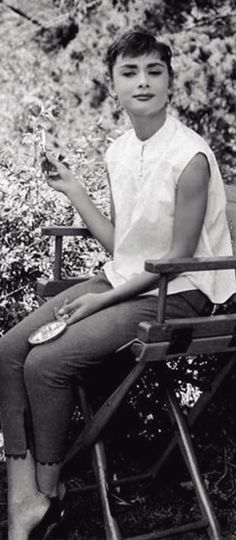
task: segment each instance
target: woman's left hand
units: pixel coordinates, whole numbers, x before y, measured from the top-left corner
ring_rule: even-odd
[[[103,308],[105,305],[104,298],[102,293],[99,294],[95,293],[88,293],[71,302],[66,304],[62,308],[57,311],[58,316],[63,317],[66,315],[68,316],[67,322],[69,326],[70,325],[80,320],[89,316]]]

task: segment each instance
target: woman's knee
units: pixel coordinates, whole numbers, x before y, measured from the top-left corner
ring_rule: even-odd
[[[35,385],[39,384],[40,380],[45,377],[46,370],[47,364],[46,359],[39,349],[35,347],[29,353],[25,361],[24,366],[24,379],[27,387],[29,385]]]
[[[26,359],[24,366],[24,378],[27,389],[38,388],[43,385],[54,386],[54,385],[59,377],[59,364],[56,357],[53,357],[48,354],[46,347],[35,347],[31,349],[31,350]]]
[[[29,350],[29,345],[27,337],[25,334],[22,323],[19,323],[0,338],[0,371],[1,375],[12,372],[13,371],[18,373],[21,369]]]
[[[17,351],[16,347],[15,349],[6,337],[7,336],[3,336],[0,340],[0,381],[3,382],[6,377],[11,377],[13,373],[14,372],[15,372],[19,364],[19,360]]]

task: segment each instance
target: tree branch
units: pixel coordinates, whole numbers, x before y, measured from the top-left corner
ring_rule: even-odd
[[[36,25],[42,28],[43,28],[43,26],[41,22],[34,18],[29,16],[29,15],[20,9],[15,7],[12,5],[8,3],[3,0],[0,0],[0,3],[4,4],[4,5],[17,14],[31,22]]]

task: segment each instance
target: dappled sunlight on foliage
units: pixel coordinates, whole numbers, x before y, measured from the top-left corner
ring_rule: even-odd
[[[1,212],[0,220],[1,232],[1,308],[0,319],[3,325],[3,331],[8,328],[9,320],[6,316],[6,311],[15,310],[17,305],[22,315],[35,305],[34,294],[34,286],[37,278],[41,275],[50,275],[52,271],[52,265],[54,253],[52,243],[41,236],[41,226],[53,223],[57,225],[72,224],[82,225],[79,215],[74,216],[74,211],[63,196],[48,188],[41,170],[41,130],[46,129],[45,120],[42,122],[43,113],[36,118],[28,111],[28,121],[31,125],[31,131],[23,135],[22,144],[16,156],[10,146],[6,146],[0,154],[2,165],[2,178],[3,194],[0,202]],[[67,163],[75,174],[79,171],[81,181],[85,186],[96,204],[105,214],[109,214],[108,189],[104,167],[100,154],[95,147],[99,143],[103,144],[103,137],[96,135],[95,130],[84,134],[68,147],[66,155]],[[64,247],[64,272],[76,276],[83,269],[92,272],[106,260],[106,255],[100,246],[92,238],[86,242],[81,239],[66,239]],[[30,291],[33,300],[28,304]],[[96,190],[93,189],[96,180]]]
[[[104,60],[107,47],[119,33],[132,27],[144,26],[154,32],[158,38],[171,46],[173,52],[174,94],[169,108],[172,113],[205,137],[215,152],[225,183],[235,184],[236,134],[235,116],[236,44],[236,11],[234,0],[189,0],[78,0],[43,0],[39,3],[26,0],[19,2],[21,14],[12,10],[3,0],[0,4],[1,71],[0,134],[0,336],[37,307],[36,280],[41,276],[51,277],[54,257],[54,241],[41,235],[42,225],[83,225],[81,219],[64,196],[50,189],[40,167],[45,146],[62,158],[85,188],[103,214],[110,216],[109,188],[103,156],[110,143],[130,126],[128,119],[109,93]],[[125,417],[127,430],[125,436],[133,451],[137,441],[141,444],[141,451],[166,441],[169,433],[166,429],[166,411],[155,372],[149,369],[130,394]],[[199,449],[203,443],[202,460],[206,470],[204,481],[208,483],[215,499],[223,507],[222,514],[227,524],[226,486],[230,487],[230,495],[235,496],[235,448],[230,433],[236,426],[227,417],[229,445],[225,446],[224,432],[217,440],[211,441],[212,431],[204,418],[204,443],[200,434]],[[208,390],[209,383],[222,360],[203,356],[170,362],[177,397],[186,413],[203,391]],[[66,237],[63,246],[63,277],[96,272],[109,256],[95,240]],[[219,410],[216,405],[212,405],[212,417],[216,424],[225,414],[228,396],[224,396]],[[115,425],[115,435],[120,442],[124,430]],[[170,510],[169,500],[165,512],[174,514],[176,509]],[[0,438],[0,462],[3,446]],[[209,473],[211,463],[216,468]],[[79,537],[72,533],[71,540]]]

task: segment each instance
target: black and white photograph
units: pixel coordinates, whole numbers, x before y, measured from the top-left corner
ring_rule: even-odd
[[[231,0],[0,0],[0,451],[0,540],[236,540],[236,124],[235,120],[236,44],[236,4]]]

